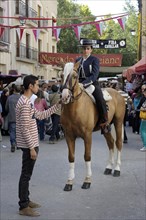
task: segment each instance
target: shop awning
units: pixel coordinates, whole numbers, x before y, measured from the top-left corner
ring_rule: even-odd
[[[132,78],[133,73],[134,74],[139,75],[146,74],[146,56],[143,57],[143,58],[134,65],[123,71],[123,77],[128,78],[126,79],[130,82]]]
[[[3,85],[6,84],[6,86],[12,82],[16,81],[19,77],[22,77],[22,75],[12,75],[8,74],[10,75],[0,74],[0,84],[2,89],[3,87]]]

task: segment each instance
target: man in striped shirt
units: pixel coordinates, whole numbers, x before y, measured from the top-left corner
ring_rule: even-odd
[[[22,151],[22,169],[20,178],[19,183],[19,213],[20,215],[31,216],[39,216],[40,214],[32,209],[40,207],[40,205],[31,201],[29,198],[29,182],[31,178],[34,167],[37,157],[39,149],[38,128],[37,130],[36,118],[41,120],[48,117],[52,114],[56,112],[56,110],[58,110],[60,104],[58,103],[47,110],[41,112],[35,109],[32,104],[30,100],[30,97],[38,92],[39,86],[38,78],[33,75],[29,75],[24,78],[23,84],[24,88],[24,94],[20,97],[16,106],[16,135],[17,145]]]

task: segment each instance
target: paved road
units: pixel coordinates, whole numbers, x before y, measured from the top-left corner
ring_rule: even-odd
[[[139,135],[133,134],[132,135],[131,128],[127,127],[129,142],[123,146],[121,176],[117,178],[112,176],[113,175],[107,176],[103,175],[107,160],[108,154],[108,150],[104,139],[99,132],[93,134],[92,161],[92,169],[93,175],[91,188],[87,190],[80,189],[84,179],[85,167],[83,157],[84,151],[82,139],[78,139],[76,145],[76,177],[72,192],[64,192],[63,189],[67,179],[68,171],[67,149],[65,140],[62,140],[56,144],[50,146],[47,142],[48,136],[46,136],[46,140],[40,144],[40,152],[30,184],[31,198],[35,201],[41,203],[42,207],[40,208],[41,216],[34,219],[42,220],[75,220],[79,219],[84,220],[90,219],[91,220],[142,220],[146,219],[146,153],[139,151],[142,143]],[[34,218],[19,216],[18,213],[18,200],[17,195],[18,187],[18,183],[21,167],[21,151],[17,150],[15,153],[11,153],[10,150],[9,137],[3,137],[3,145],[7,148],[1,147],[1,155],[0,166],[1,170],[0,189],[1,208],[0,212],[1,220],[25,220]]]

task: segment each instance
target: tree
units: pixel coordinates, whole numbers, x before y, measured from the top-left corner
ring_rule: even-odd
[[[127,45],[126,48],[120,49],[95,49],[94,53],[102,54],[111,53],[123,53],[123,66],[130,66],[134,64],[137,60],[138,37],[137,32],[138,34],[138,19],[137,10],[132,4],[131,0],[125,0],[124,11],[127,11],[129,15],[126,19],[125,31],[123,31],[119,24],[118,25],[117,20],[110,19],[112,15],[106,15],[103,19],[109,18],[109,20],[104,23],[104,28],[102,36],[99,35],[94,25],[83,25],[81,32],[81,38],[98,39],[122,39],[126,38]],[[95,21],[95,16],[93,16],[88,6],[84,5],[82,6],[77,4],[72,0],[58,0],[58,18],[57,25],[75,24],[79,24],[83,22],[90,21]],[[79,53],[79,46],[78,48],[79,41],[76,37],[74,31],[72,27],[69,28],[62,28],[60,35],[60,40],[58,43],[58,52],[67,53]],[[131,30],[136,30],[136,35],[134,36],[131,35]]]
[[[89,21],[89,16],[91,21],[94,21],[94,16],[92,16],[91,12],[88,7],[89,6],[81,6],[77,4],[70,0],[58,0],[58,18],[57,25],[77,24],[79,24],[83,22]],[[70,28],[63,28],[61,31],[60,36],[60,40],[58,43],[57,48],[58,52],[63,53],[78,53],[79,49],[78,44],[79,46],[79,41],[77,38],[73,29],[73,27],[68,27]],[[83,27],[82,25],[82,32],[84,37],[87,36],[88,38],[88,35],[90,27],[85,26]],[[78,17],[77,18],[77,19],[74,18]]]

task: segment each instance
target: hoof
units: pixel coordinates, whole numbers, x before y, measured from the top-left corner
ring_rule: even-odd
[[[92,183],[86,182],[84,182],[81,188],[84,189],[89,189],[91,184]]]
[[[104,172],[105,175],[110,175],[112,173],[112,169],[106,168]]]
[[[119,177],[120,175],[120,171],[116,170],[114,170],[113,176],[115,177]]]
[[[64,191],[71,191],[72,189],[72,185],[70,184],[66,184],[64,188]]]

